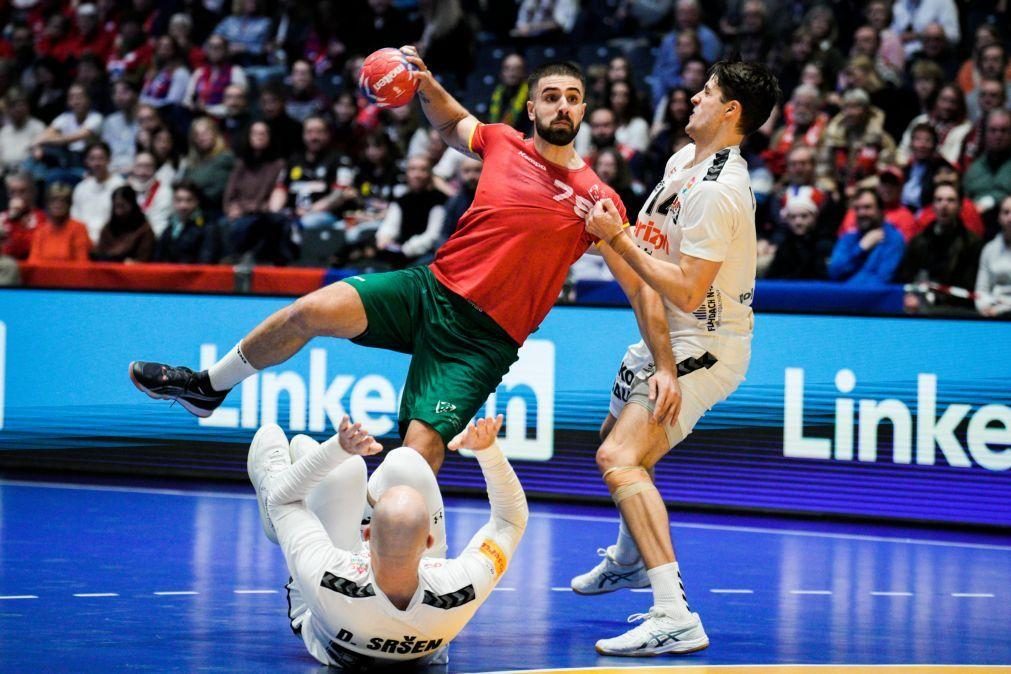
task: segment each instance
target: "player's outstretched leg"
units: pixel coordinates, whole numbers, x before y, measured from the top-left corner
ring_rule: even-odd
[[[600,547],[597,552],[603,558],[594,568],[587,572],[572,578],[570,585],[574,593],[586,595],[600,594],[627,588],[631,589],[649,587],[650,583],[645,565],[623,519],[620,525],[618,541],[605,549]]]
[[[282,471],[291,465],[288,440],[281,428],[274,424],[268,424],[261,427],[254,436],[247,457],[247,473],[256,493],[261,521],[265,535],[274,543],[278,543],[278,538],[266,505],[266,491],[264,483],[272,473]]]
[[[268,317],[207,371],[196,372],[186,367],[151,362],[135,361],[129,365],[129,376],[137,388],[153,398],[174,400],[197,417],[208,417],[223,401],[231,389],[243,380],[262,369],[285,361],[295,354],[311,339],[318,336],[353,338],[363,333],[369,325],[359,293],[350,284],[338,282],[308,294]]]

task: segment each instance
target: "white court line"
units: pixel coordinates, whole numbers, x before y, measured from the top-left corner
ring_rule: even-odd
[[[790,593],[796,595],[831,595],[833,591],[827,590],[791,590]]]
[[[958,548],[1009,551],[1011,545],[956,542],[909,538],[893,538],[882,536],[859,534],[849,534],[731,525],[684,523],[674,522],[671,527],[678,528],[710,530],[834,539]],[[81,485],[64,483],[0,480],[0,486],[32,487],[89,491],[103,491],[191,497],[201,497],[246,500],[256,500],[255,494],[235,494],[224,492],[193,491],[139,487],[127,487],[100,485]],[[531,512],[530,516],[534,518],[619,523],[617,517]],[[445,509],[452,512],[477,514],[487,516],[489,511],[485,509],[462,506],[450,506]]]
[[[516,588],[506,587],[496,587],[492,589],[495,591],[511,592],[516,590]]]
[[[752,594],[755,592],[750,589],[726,589],[714,588],[709,590],[711,593],[720,594]]]
[[[568,592],[572,591],[570,587],[551,587],[550,590],[554,592]]]
[[[120,595],[117,593],[76,593],[72,595],[75,597],[82,598],[111,597],[117,597]]]
[[[993,598],[995,595],[991,593],[952,593],[951,596],[958,598]]]
[[[159,596],[179,596],[196,595],[199,593],[195,591],[159,591],[152,594]]]
[[[652,588],[633,588],[629,590],[632,592],[641,593],[647,593],[652,592]]]
[[[35,595],[8,595],[6,596],[0,596],[0,600],[17,600],[38,599],[39,597]]]
[[[272,594],[277,594],[279,590],[265,589],[249,589],[245,590],[234,590],[234,594],[247,595]]]
[[[906,597],[913,596],[913,592],[899,591],[872,591],[870,594],[873,596],[897,596]]]

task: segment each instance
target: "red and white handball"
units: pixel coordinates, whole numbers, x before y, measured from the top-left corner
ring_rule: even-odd
[[[371,102],[382,108],[400,107],[407,104],[413,99],[418,87],[418,80],[413,76],[417,68],[407,61],[403,53],[396,48],[383,48],[372,53],[363,62],[359,77],[359,90]]]

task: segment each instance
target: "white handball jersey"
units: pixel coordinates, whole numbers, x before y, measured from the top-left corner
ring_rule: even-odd
[[[696,166],[688,167],[695,155],[695,144],[689,144],[669,158],[663,177],[640,211],[632,232],[636,245],[657,259],[678,264],[683,254],[723,264],[700,305],[693,312],[684,312],[665,298],[666,314],[677,361],[698,356],[707,351],[734,368],[747,367],[753,326],[752,302],[756,272],[755,200],[751,189],[748,167],[737,146],[722,149]],[[641,341],[629,349],[649,360],[649,352]]]
[[[336,558],[321,578],[316,604],[302,626],[303,639],[311,652],[319,661],[339,665],[357,666],[423,659],[429,663],[444,662],[445,647],[463,628],[499,582],[523,534],[528,512],[523,490],[513,470],[497,445],[475,453],[487,482],[492,517],[473,537],[461,555],[454,559],[423,559],[419,565],[419,587],[405,611],[397,609],[380,590],[374,579],[369,551],[350,552],[335,548]]]

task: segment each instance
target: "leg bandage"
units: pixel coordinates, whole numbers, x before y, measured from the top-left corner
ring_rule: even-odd
[[[604,472],[603,478],[609,489],[616,505],[629,498],[641,493],[655,488],[645,468],[641,466],[620,466],[610,468]]]

